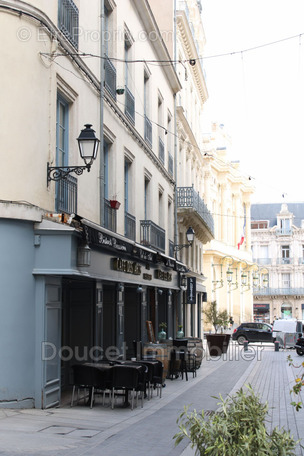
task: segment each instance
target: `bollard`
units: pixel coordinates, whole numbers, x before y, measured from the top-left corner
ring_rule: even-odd
[[[244,351],[248,351],[248,342],[246,339],[244,342]]]
[[[274,342],[275,352],[277,352],[279,351],[279,341],[276,341]]]

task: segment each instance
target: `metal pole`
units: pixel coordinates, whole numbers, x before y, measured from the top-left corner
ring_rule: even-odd
[[[174,175],[175,179],[174,188],[174,245],[178,245],[178,235],[177,212],[177,201],[178,203],[177,194],[177,148],[178,144],[177,137],[177,98],[175,93],[174,95]],[[177,37],[176,14],[176,0],[174,0],[174,34],[173,32],[174,40],[174,46],[173,51],[174,65],[176,70],[177,64]],[[179,325],[183,325],[184,331],[187,331],[183,323],[182,300],[182,292],[180,289],[177,295],[177,317]],[[180,280],[181,272],[178,273],[179,284],[180,286]],[[177,250],[176,252],[176,260],[177,258]],[[176,331],[177,327],[173,329]]]
[[[104,58],[105,54],[104,49],[104,0],[101,0],[100,5],[101,10],[100,15],[100,52],[101,56],[100,63],[100,162],[99,179],[100,201],[100,225],[104,227],[104,139],[103,134],[104,112]]]

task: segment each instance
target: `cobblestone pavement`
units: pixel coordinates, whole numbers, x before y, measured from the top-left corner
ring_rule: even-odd
[[[234,394],[242,385],[251,384],[256,392],[260,393],[262,401],[268,401],[270,409],[268,427],[280,426],[290,430],[296,439],[304,437],[304,411],[296,412],[290,404],[292,400],[290,392],[297,370],[288,366],[287,357],[290,353],[298,364],[303,360],[293,351],[274,352],[273,345],[251,344],[247,352],[232,342],[226,356],[219,359],[205,358],[195,378],[190,373],[188,382],[180,379],[167,380],[161,400],[155,393],[151,401],[145,400],[143,409],[139,404],[134,410],[117,407],[112,411],[107,402],[104,407],[97,400],[92,410],[81,403],[74,407],[67,406],[48,410],[20,410],[0,409],[0,455],[14,455],[33,456],[37,455],[58,456],[113,456],[119,454],[126,456],[164,456],[193,455],[194,451],[188,446],[186,440],[176,447],[172,438],[177,430],[176,420],[186,404],[192,409],[210,411],[217,410],[218,400],[211,396]],[[299,448],[298,455],[304,455]]]

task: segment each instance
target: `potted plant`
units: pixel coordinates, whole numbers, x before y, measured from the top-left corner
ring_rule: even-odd
[[[159,325],[160,331],[158,334],[159,341],[160,340],[165,340],[167,337],[166,331],[167,325],[165,322],[161,322]]]
[[[223,333],[223,329],[227,327],[229,323],[229,316],[226,310],[220,311],[218,310],[216,301],[211,301],[208,306],[204,313],[205,320],[207,323],[211,323],[215,330],[215,334],[207,334],[206,337],[210,356],[219,356],[227,352],[228,347],[231,335]],[[219,329],[221,329],[221,333],[217,334]]]
[[[250,386],[248,386],[248,391],[241,389],[225,400],[220,395],[220,408],[207,419],[204,410],[200,413],[195,412],[189,413],[187,406],[178,419],[179,431],[174,437],[176,446],[185,438],[189,439],[196,455],[202,456],[207,455],[213,456],[232,455],[244,455],[248,456],[265,455],[295,455],[296,445],[300,442],[294,440],[289,431],[275,427],[270,433],[265,423],[267,418],[268,404],[263,404]]]
[[[120,202],[115,199],[111,199],[110,201],[110,205],[112,209],[118,210],[121,204]]]
[[[178,330],[176,336],[176,338],[182,338],[184,337],[183,326],[184,325],[178,325]]]

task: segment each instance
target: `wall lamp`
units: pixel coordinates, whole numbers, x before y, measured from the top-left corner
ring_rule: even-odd
[[[250,279],[251,275],[250,271],[250,267],[246,261],[242,259],[241,264],[241,276],[240,274],[241,282],[241,291],[249,291],[250,287]]]
[[[85,165],[81,166],[61,166],[51,167],[47,163],[47,181],[50,182],[51,180],[58,181],[66,178],[70,173],[74,173],[80,176],[86,168],[89,173],[93,161],[96,159],[100,141],[95,135],[95,131],[91,127],[93,126],[90,124],[85,124],[85,129],[81,130],[79,137],[77,139],[81,158],[85,161]]]
[[[265,267],[261,267],[263,268],[259,268],[254,272],[253,277],[253,284],[254,288],[267,288],[269,283],[269,270]]]
[[[212,264],[213,267],[218,266],[220,267],[220,273],[221,275],[220,280],[213,280],[212,282],[214,285],[213,291],[224,286],[223,273],[223,266],[224,266],[226,262],[228,266],[226,272],[226,280],[229,287],[229,292],[233,290],[238,288],[237,272],[237,268],[232,268],[233,263],[234,265],[234,260],[231,256],[226,256],[221,259],[221,263],[219,264]],[[233,282],[233,279],[235,273],[235,282]],[[231,288],[234,284],[235,288]]]
[[[195,235],[195,233],[192,227],[190,226],[187,231],[186,234],[187,239],[188,243],[189,244],[174,245],[174,251],[179,251],[184,248],[189,248],[193,243]]]

